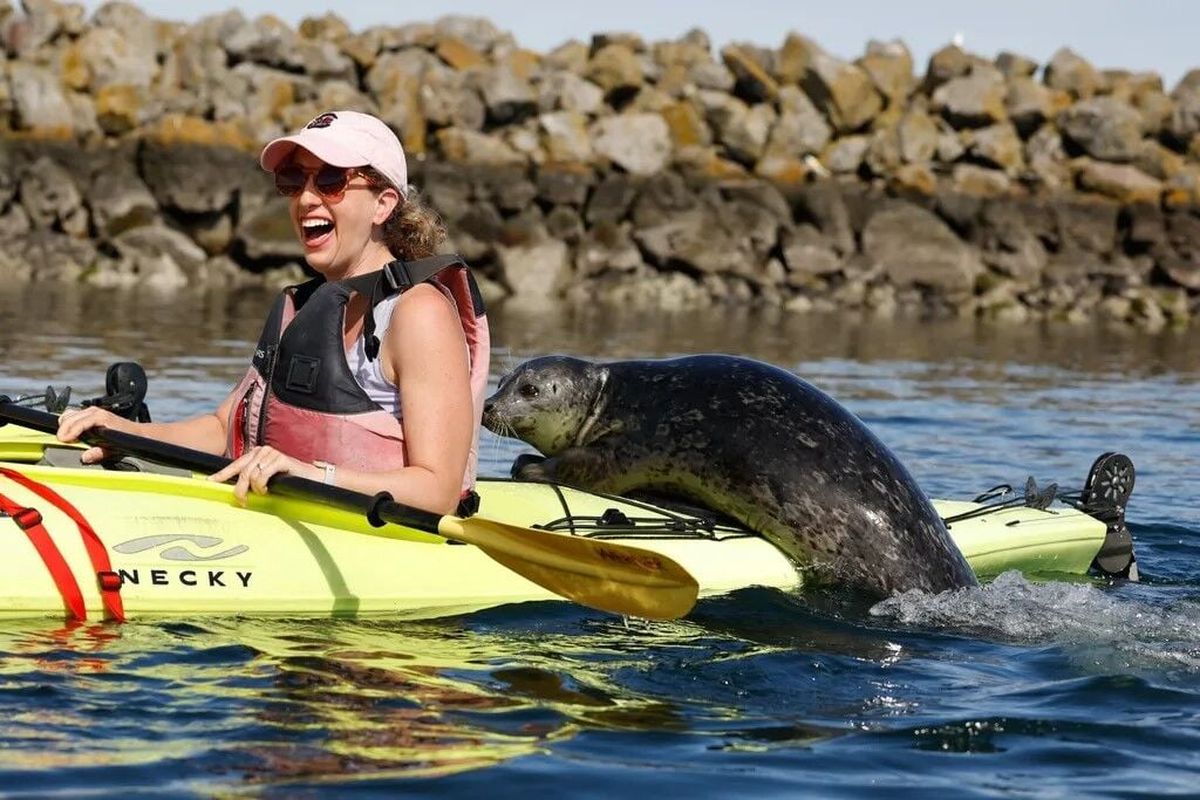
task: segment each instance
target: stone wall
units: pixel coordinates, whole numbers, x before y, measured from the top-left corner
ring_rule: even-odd
[[[290,280],[298,276],[300,253],[281,202],[253,161],[258,146],[329,109],[352,108],[377,113],[402,136],[416,184],[447,221],[454,247],[475,263],[491,296],[536,303],[569,296],[679,308],[715,302],[765,303],[797,310],[846,307],[972,313],[1018,319],[1045,314],[1081,320],[1102,316],[1156,326],[1185,323],[1200,311],[1200,70],[1166,92],[1158,75],[1098,69],[1065,48],[1043,66],[1009,52],[990,61],[949,45],[918,70],[903,42],[870,42],[861,58],[845,62],[796,32],[775,49],[733,43],[716,52],[700,30],[675,41],[646,42],[631,34],[602,34],[543,53],[530,52],[486,20],[462,18],[354,31],[334,15],[304,20],[296,31],[271,16],[249,20],[235,10],[188,25],[154,20],[128,3],[109,3],[88,18],[79,5],[27,0],[17,10],[0,0],[0,31],[5,54],[0,89],[0,273],[11,279],[175,286]]]

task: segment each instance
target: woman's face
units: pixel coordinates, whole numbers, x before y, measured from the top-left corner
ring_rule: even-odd
[[[374,232],[387,218],[396,204],[395,192],[375,190],[361,174],[351,171],[351,177],[341,197],[326,197],[316,190],[313,176],[325,163],[310,152],[298,147],[286,164],[300,167],[308,176],[303,190],[289,201],[290,216],[297,235],[304,248],[306,261],[314,270],[332,280],[352,276],[367,268],[376,268],[379,264],[367,263],[380,257],[379,249],[387,250]]]

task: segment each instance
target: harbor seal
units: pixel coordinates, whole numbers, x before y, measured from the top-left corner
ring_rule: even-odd
[[[548,356],[528,361],[503,378],[497,391],[485,402],[484,425],[493,432],[522,439],[548,457],[541,461],[517,460],[515,478],[552,481],[613,494],[648,491],[681,496],[728,515],[773,543],[811,580],[849,586],[880,597],[912,589],[936,592],[977,584],[974,573],[950,537],[944,523],[901,462],[858,418],[816,387],[785,370],[747,358],[722,355],[699,355],[672,359],[593,363],[565,356]]]

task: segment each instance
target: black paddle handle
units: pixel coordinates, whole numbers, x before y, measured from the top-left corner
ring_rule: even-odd
[[[269,478],[268,485],[275,494],[315,502],[335,508],[365,515],[371,524],[378,527],[388,523],[394,523],[437,534],[442,515],[396,503],[386,491],[372,496],[294,475],[279,473]],[[107,447],[171,467],[212,474],[232,463],[226,457],[102,427],[89,429],[81,438],[87,445]],[[58,415],[13,404],[6,396],[0,395],[0,425],[11,422],[52,435],[58,428]]]

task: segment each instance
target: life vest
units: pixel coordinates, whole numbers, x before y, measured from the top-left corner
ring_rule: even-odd
[[[368,297],[363,334],[368,360],[377,359],[380,345],[375,333],[374,308],[383,300],[425,281],[437,286],[455,305],[468,345],[475,428],[462,486],[465,493],[473,487],[477,468],[479,431],[490,356],[490,336],[482,297],[466,263],[457,255],[442,255],[411,262],[396,260],[375,272],[332,283],[320,278],[285,289],[277,300],[265,324],[248,371],[235,391],[237,398],[228,422],[227,456],[235,459],[252,446],[266,444],[304,462],[320,461],[357,470],[384,471],[401,468],[408,463],[402,421],[370,398],[355,379],[346,357],[343,334],[346,305],[355,292]]]

